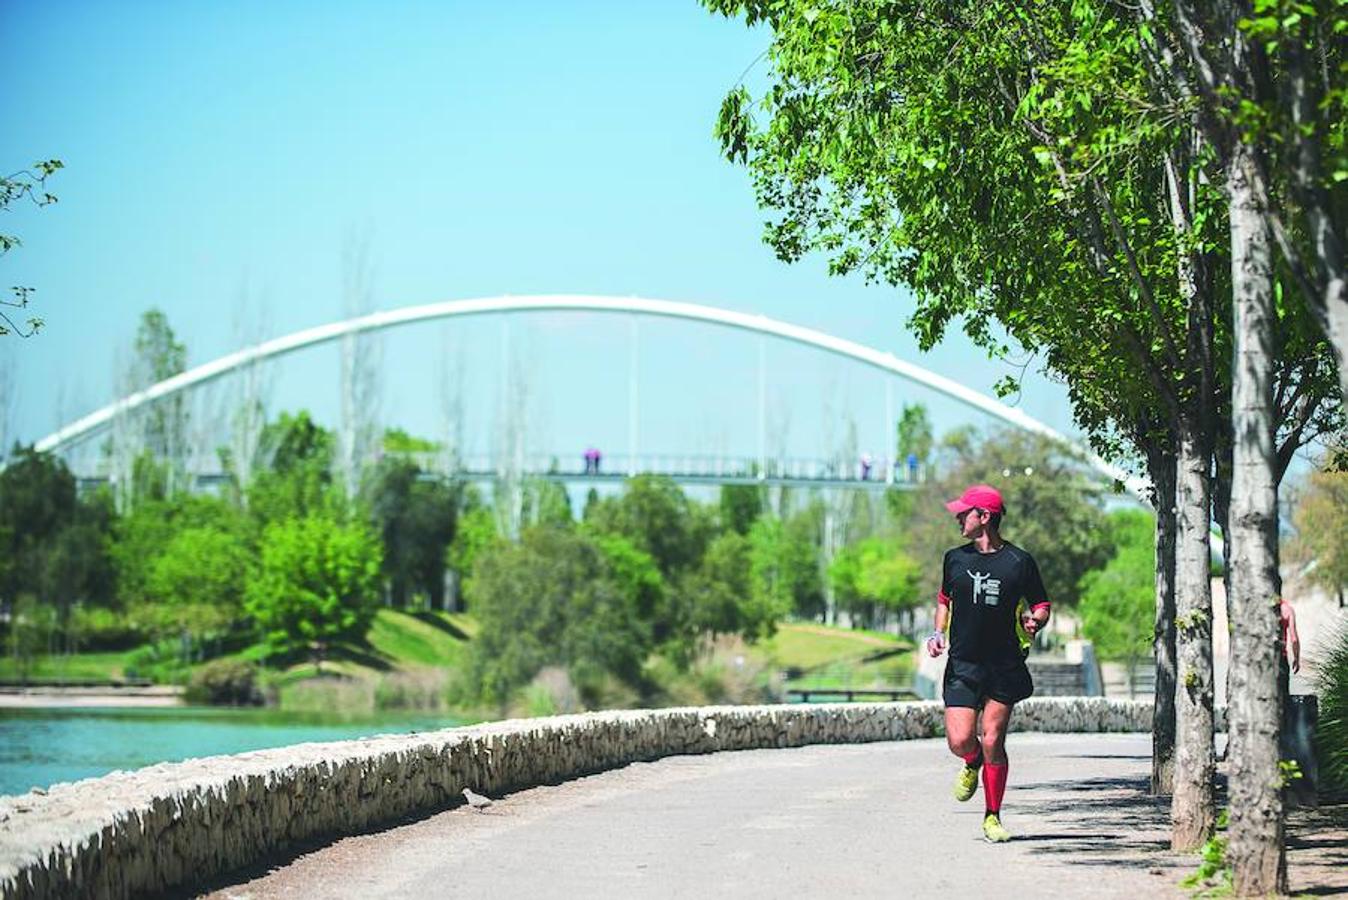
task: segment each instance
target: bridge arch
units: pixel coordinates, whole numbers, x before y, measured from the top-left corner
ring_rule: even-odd
[[[509,296],[447,301],[382,311],[310,328],[230,353],[127,396],[66,425],[35,443],[36,451],[58,451],[107,425],[117,416],[227,374],[246,365],[360,333],[431,320],[502,313],[571,311],[618,313],[696,321],[771,336],[832,353],[914,382],[1020,429],[1060,441],[1082,454],[1098,472],[1123,483],[1131,494],[1145,500],[1146,482],[1133,476],[1035,418],[957,382],[885,352],[820,331],[766,317],[691,303],[641,298],[560,294],[513,297]]]

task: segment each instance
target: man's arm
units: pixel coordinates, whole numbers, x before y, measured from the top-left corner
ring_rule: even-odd
[[[1033,605],[1022,621],[1023,627],[1032,636],[1036,635],[1048,622],[1051,612],[1051,604],[1046,599]]]
[[[1296,623],[1295,613],[1290,604],[1286,604],[1287,616],[1287,642],[1291,657],[1291,670],[1294,674],[1299,672],[1300,652],[1300,643]]]
[[[949,599],[943,591],[938,594],[938,600],[934,616],[934,632],[927,638],[926,646],[930,656],[939,657],[946,648],[946,634],[949,615]]]

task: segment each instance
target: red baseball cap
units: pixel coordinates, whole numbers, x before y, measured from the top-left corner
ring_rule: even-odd
[[[1002,497],[999,491],[989,485],[979,484],[967,488],[960,497],[945,504],[946,508],[953,514],[959,515],[970,509],[977,508],[985,510],[991,513],[1004,513],[1004,507]]]

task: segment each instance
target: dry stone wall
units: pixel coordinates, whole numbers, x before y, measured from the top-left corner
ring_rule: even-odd
[[[934,702],[711,707],[609,712],[501,722],[425,733],[311,744],[152,766],[0,799],[0,892],[6,898],[135,897],[197,883],[305,842],[367,831],[406,817],[459,805],[463,787],[493,795],[672,755],[937,737],[943,733],[942,705]],[[1150,703],[1098,698],[1041,698],[1017,706],[1015,730],[1055,732],[1149,731]]]

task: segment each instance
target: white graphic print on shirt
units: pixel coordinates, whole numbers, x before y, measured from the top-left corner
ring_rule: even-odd
[[[973,603],[981,602],[989,607],[998,605],[1000,598],[1001,579],[991,578],[991,573],[976,573],[966,569],[966,573],[972,578],[974,587],[973,594]]]

